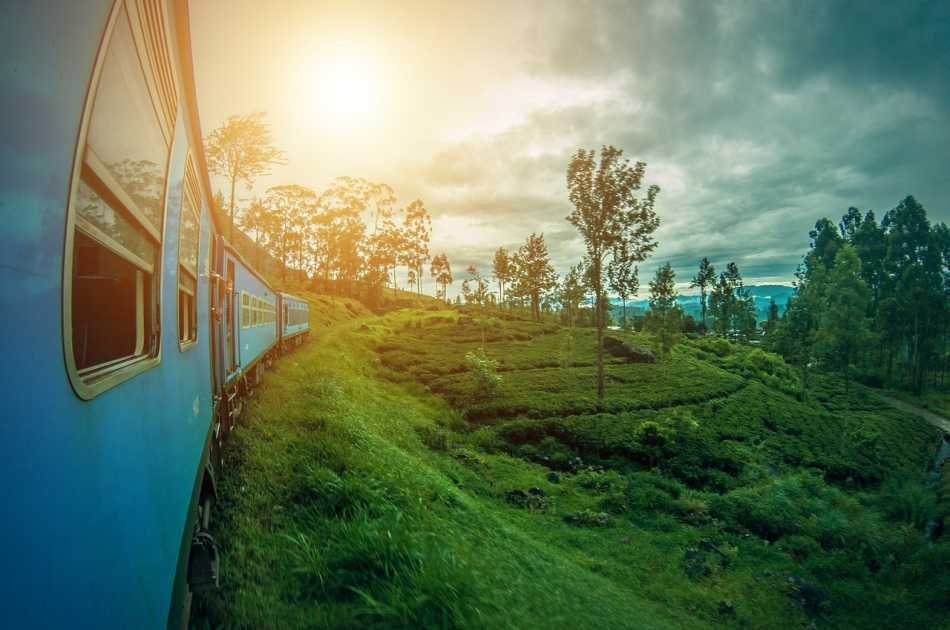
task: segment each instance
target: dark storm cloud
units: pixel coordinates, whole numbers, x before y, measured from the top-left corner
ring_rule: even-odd
[[[665,184],[658,206],[663,222],[658,237],[662,244],[644,271],[648,273],[661,261],[671,260],[683,280],[704,254],[720,264],[735,259],[750,277],[790,279],[807,244],[807,231],[821,215],[836,219],[851,205],[883,213],[909,193],[919,197],[935,221],[950,218],[950,2],[670,2],[544,4],[538,21],[526,37],[531,53],[523,68],[534,77],[621,82],[612,98],[571,108],[540,110],[503,134],[475,138],[449,148],[434,159],[428,170],[430,193],[445,210],[496,217],[517,209],[517,228],[551,224],[568,214],[563,174],[573,149],[609,143],[622,147],[629,157],[648,161],[648,180]],[[549,235],[560,271],[574,262],[579,249],[568,228]],[[544,138],[564,141],[529,155],[524,148]]]

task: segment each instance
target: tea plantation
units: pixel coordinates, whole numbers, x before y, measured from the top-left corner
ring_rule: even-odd
[[[227,451],[229,467],[221,484],[216,536],[222,543],[223,590],[203,604],[203,623],[214,627],[807,628],[941,628],[950,620],[950,538],[927,535],[949,509],[940,487],[925,474],[939,444],[938,432],[922,420],[887,407],[872,391],[818,375],[803,401],[797,373],[775,355],[718,339],[681,339],[670,356],[649,364],[608,358],[604,400],[597,401],[594,330],[523,321],[504,312],[444,310],[437,305],[376,315],[332,300],[322,304],[313,340],[269,373]],[[610,332],[637,347],[654,349],[650,336]],[[487,380],[473,371],[473,355],[489,373]]]

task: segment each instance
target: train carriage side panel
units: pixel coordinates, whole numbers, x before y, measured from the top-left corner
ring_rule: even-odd
[[[197,132],[189,127],[181,98],[174,107],[155,101],[153,76],[140,77],[160,64],[167,88],[175,85],[174,21],[163,4],[147,2],[17,3],[9,8],[2,27],[7,59],[1,70],[5,86],[0,205],[5,227],[0,233],[0,306],[8,322],[2,335],[3,421],[0,425],[0,499],[5,507],[0,532],[5,545],[0,624],[5,627],[165,627],[193,490],[210,427],[212,408],[208,319],[208,263],[212,232],[204,188],[195,207],[183,207],[188,188],[185,174]],[[159,198],[154,225],[136,224],[127,207],[140,203],[120,179],[142,158],[116,141],[108,160],[85,152],[98,107],[117,108],[108,118],[117,127],[144,114],[170,124],[164,146],[156,144],[164,158],[148,181]],[[103,321],[135,323],[128,336],[134,356],[114,361],[93,344],[76,349],[81,340],[104,339]],[[181,276],[180,246],[182,212],[197,212],[198,260],[189,282]],[[155,9],[148,19],[164,21],[168,50],[141,50],[145,37],[141,7]],[[137,255],[115,243],[124,238],[154,255],[147,273],[127,262]],[[77,192],[83,189],[85,209],[101,227],[75,220]],[[149,105],[123,114],[123,94],[132,89],[127,105]],[[154,313],[155,320],[143,325],[144,312]],[[84,178],[96,179],[89,194]],[[69,377],[63,360],[75,365]]]
[[[260,276],[233,250],[229,249],[227,254],[229,265],[233,265],[234,273],[234,313],[236,321],[235,330],[237,364],[241,371],[246,371],[255,365],[268,352],[274,348],[277,342],[277,330],[276,313],[277,305],[276,294],[272,287]]]
[[[305,300],[286,293],[281,293],[281,331],[282,341],[287,341],[295,338],[299,336],[304,336],[309,333],[309,303]]]

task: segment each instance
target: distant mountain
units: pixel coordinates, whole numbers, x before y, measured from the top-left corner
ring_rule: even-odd
[[[767,285],[747,285],[746,287],[752,294],[756,309],[758,319],[762,320],[767,319],[770,300],[774,299],[779,306],[780,313],[785,311],[789,298],[796,292],[794,287],[783,285],[769,284]],[[699,319],[701,311],[699,295],[682,295],[677,298],[677,302],[685,313]],[[649,310],[649,301],[645,298],[636,298],[627,302],[627,309],[628,315],[641,315]],[[611,298],[611,303],[615,305],[614,313],[618,313],[622,304],[620,298]]]

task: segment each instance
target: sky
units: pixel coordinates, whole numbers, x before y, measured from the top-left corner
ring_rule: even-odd
[[[648,166],[645,183],[660,185],[658,249],[640,268],[643,287],[657,266],[669,261],[685,284],[704,255],[721,268],[735,260],[749,283],[789,283],[808,246],[808,229],[823,215],[837,220],[851,205],[881,215],[911,193],[926,207],[932,221],[950,221],[950,2],[671,0],[624,2],[492,2],[358,2],[191,0],[192,36],[200,114],[205,134],[231,115],[263,110],[288,161],[240,195],[263,194],[269,186],[294,182],[321,191],[337,176],[348,175],[391,184],[403,205],[420,197],[433,217],[432,253],[447,252],[457,276],[470,263],[489,276],[492,252],[501,245],[513,250],[532,232],[543,232],[559,274],[581,259],[584,245],[565,218],[571,211],[564,174],[576,149],[612,144]]]

